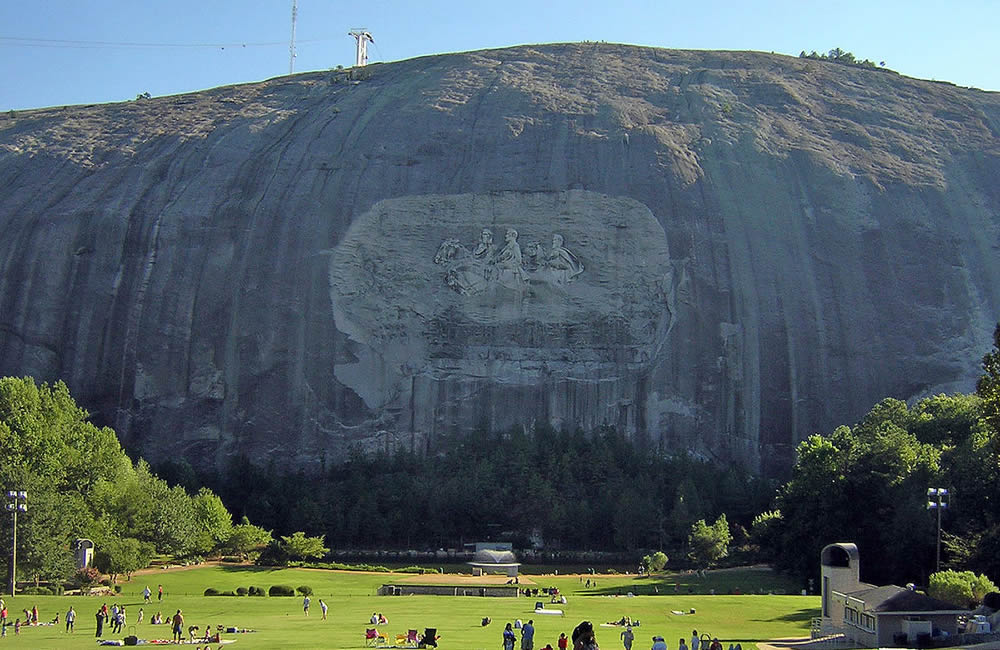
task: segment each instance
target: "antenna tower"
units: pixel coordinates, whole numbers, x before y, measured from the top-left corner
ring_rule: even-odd
[[[289,74],[293,74],[294,61],[296,57],[295,46],[296,23],[297,19],[297,0],[293,0],[292,4],[291,23],[291,35],[289,51],[290,52],[289,69]]]
[[[356,28],[347,33],[356,39],[357,44],[356,51],[356,66],[361,67],[367,65],[367,42],[375,43],[372,35],[368,32],[366,28]]]

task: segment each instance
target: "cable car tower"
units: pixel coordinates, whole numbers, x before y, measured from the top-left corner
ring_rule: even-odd
[[[375,43],[372,35],[364,28],[355,28],[348,32],[348,35],[353,36],[356,40],[357,44],[356,51],[356,66],[361,67],[367,65],[367,42]]]
[[[291,35],[289,51],[290,55],[289,66],[289,74],[293,74],[294,61],[296,57],[295,46],[296,25],[297,17],[297,0],[293,0],[292,4],[291,23]]]

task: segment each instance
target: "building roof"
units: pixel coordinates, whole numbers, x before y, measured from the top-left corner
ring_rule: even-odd
[[[845,594],[851,598],[863,602],[865,610],[883,613],[924,612],[962,612],[967,611],[955,605],[936,599],[915,591],[894,585],[869,588]]]

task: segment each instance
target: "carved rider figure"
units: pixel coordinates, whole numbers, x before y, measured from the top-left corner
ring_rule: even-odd
[[[577,257],[564,246],[564,238],[559,234],[553,234],[552,245],[546,260],[546,267],[553,272],[553,276],[557,284],[564,284],[583,272],[584,268]]]
[[[518,234],[515,228],[507,228],[505,235],[505,245],[498,253],[495,259],[495,264],[497,275],[497,280],[500,284],[509,288],[522,288],[526,281],[526,275],[522,265],[522,254],[517,240]]]

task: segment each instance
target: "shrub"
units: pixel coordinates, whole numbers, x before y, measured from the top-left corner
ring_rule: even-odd
[[[115,584],[113,588],[115,593],[117,594],[121,594],[122,592],[122,585]]]
[[[293,587],[286,585],[272,585],[268,591],[268,595],[273,597],[276,596],[295,596],[295,590]]]
[[[961,572],[950,570],[933,573],[929,578],[928,595],[943,601],[957,605],[974,607],[979,604],[986,595],[996,590],[996,586],[985,575],[977,575],[970,571]]]
[[[247,596],[249,592],[249,590],[245,587],[238,587],[236,590],[236,594],[239,596]]]
[[[303,596],[311,596],[313,593],[313,589],[307,585],[303,585],[296,588],[297,592]]]
[[[77,571],[73,576],[72,583],[77,587],[87,592],[92,586],[100,581],[100,572],[95,568],[91,567],[87,567]]]
[[[254,586],[250,586],[248,589],[248,596],[257,596],[262,597],[266,595],[266,593],[264,589],[260,587]]]
[[[21,589],[21,594],[36,595],[52,595],[52,591],[48,587],[44,586],[29,586]]]
[[[220,594],[219,590],[210,587],[210,588],[205,589],[204,593],[202,594],[205,596],[216,596],[220,595]]]
[[[237,594],[233,591],[231,590],[227,590],[222,592],[218,595],[224,596],[235,597],[236,595]]]

